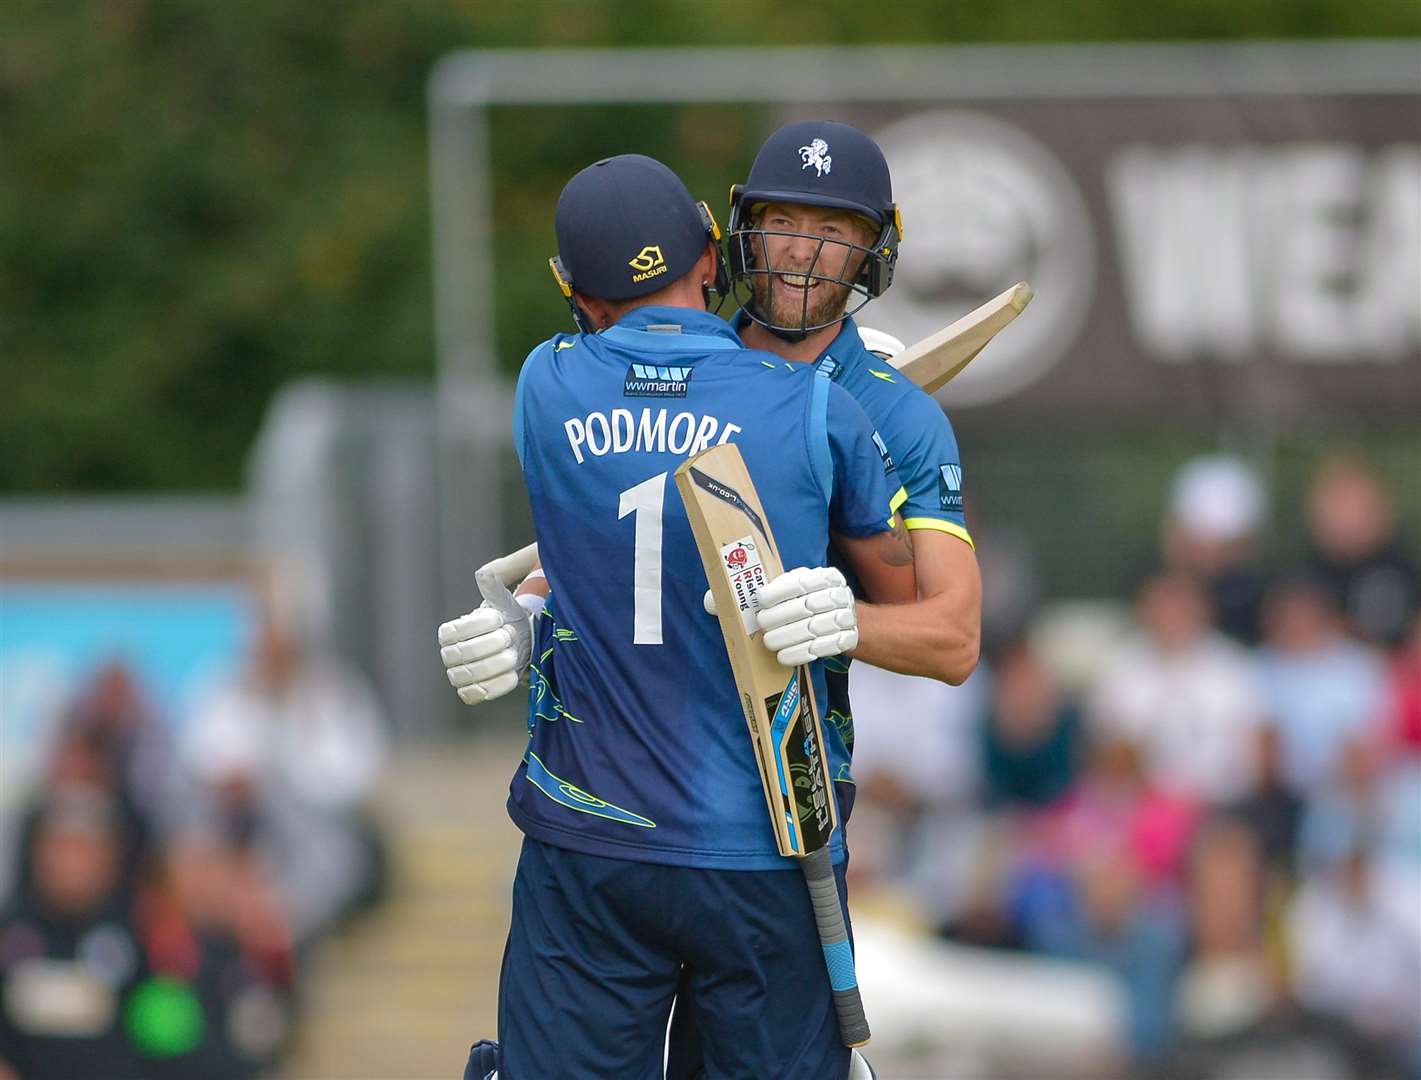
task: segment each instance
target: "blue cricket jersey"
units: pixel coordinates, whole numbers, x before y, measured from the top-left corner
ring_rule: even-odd
[[[950,533],[972,546],[964,515],[962,466],[957,441],[950,421],[936,401],[864,346],[853,318],[845,318],[840,331],[812,365],[819,374],[846,390],[861,406],[882,440],[881,453],[894,468],[903,487],[892,503],[911,531],[927,529]],[[820,699],[825,717],[851,753],[854,737],[848,686],[849,656],[826,659],[827,699]],[[847,821],[855,798],[852,783],[835,784],[842,820]],[[733,317],[732,325],[739,329],[748,318],[742,310]]]
[[[744,347],[726,321],[704,312],[654,306],[637,308],[601,335],[559,335],[532,351],[520,372],[513,427],[551,593],[547,613],[538,620],[530,678],[529,744],[510,788],[509,815],[528,836],[565,848],[629,859],[708,868],[777,869],[788,864],[777,852],[752,747],[718,623],[701,608],[707,582],[673,475],[688,455],[729,440],[737,444],[755,481],[785,567],[825,565],[829,530],[857,537],[887,531],[897,480],[862,409],[826,375]],[[848,750],[840,733],[826,723],[826,740],[833,775],[848,779]],[[822,709],[827,698],[822,664],[814,664],[814,682]],[[841,830],[833,841],[836,861],[844,856]]]

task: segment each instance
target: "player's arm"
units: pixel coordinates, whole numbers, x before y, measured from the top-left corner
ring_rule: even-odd
[[[916,566],[912,539],[900,514],[893,513],[889,531],[856,537],[834,532],[832,536],[833,544],[854,571],[866,595],[875,603],[889,605],[907,604],[917,600],[919,589],[916,579]]]
[[[542,613],[549,587],[534,544],[484,565],[475,574],[484,601],[478,608],[439,626],[437,636],[447,678],[465,704],[478,705],[512,692],[526,672],[531,656],[534,620]],[[524,462],[523,417],[529,375],[547,348],[546,343],[531,351],[520,372],[514,406],[514,440],[520,463]]]
[[[918,595],[911,541],[899,508],[909,498],[884,443],[855,399],[840,387],[830,384],[825,407],[825,432],[831,477],[829,512],[832,541],[859,580],[867,596],[877,603],[894,604],[912,602]]]
[[[895,497],[904,498],[895,472],[861,407],[844,390],[826,381],[816,389],[817,422],[811,422],[810,456],[828,502],[830,532],[849,565],[874,597],[885,602],[910,599],[917,594],[913,564],[905,533],[894,511]],[[761,589],[758,618],[765,645],[776,652],[780,663],[790,666],[855,650],[859,643],[856,601],[842,573],[832,566],[789,570]]]
[[[976,667],[980,645],[981,581],[973,548],[964,540],[942,531],[911,530],[913,560],[920,599],[909,604],[858,603],[857,612],[860,640],[852,655],[876,666],[904,674],[934,678],[953,685],[962,683]]]
[[[952,428],[934,401],[923,394],[904,400],[901,424],[905,436],[890,444],[909,498],[901,509],[911,540],[918,598],[915,603],[885,607],[881,598],[870,592],[869,603],[860,602],[857,613],[861,639],[853,656],[896,672],[934,678],[955,685],[965,680],[976,667],[980,645],[981,580],[974,548],[963,517],[960,458]]]

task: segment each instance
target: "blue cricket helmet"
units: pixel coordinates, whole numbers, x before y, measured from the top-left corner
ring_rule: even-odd
[[[902,234],[901,213],[892,198],[891,178],[886,159],[874,140],[851,125],[829,120],[806,120],[787,124],[770,135],[756,157],[745,184],[732,187],[729,229],[729,263],[738,301],[750,317],[784,336],[801,336],[841,320],[887,289],[892,280]],[[753,287],[756,277],[767,278],[765,237],[776,233],[758,228],[757,209],[771,202],[842,209],[863,217],[878,230],[871,248],[854,245],[864,256],[859,272],[851,281],[828,273],[809,276],[848,287],[862,298],[858,304],[825,323],[776,326],[758,308]]]
[[[606,300],[628,300],[654,293],[687,274],[711,243],[719,243],[720,231],[706,204],[695,200],[679,177],[663,163],[645,155],[627,154],[603,159],[581,170],[565,186],[556,206],[555,225],[559,254],[549,261],[560,289],[571,304],[580,328],[586,329],[573,299],[573,291]],[[723,295],[729,290],[722,266],[717,269],[715,288]]]
[[[794,122],[777,130],[764,143],[741,190],[741,200],[751,205],[772,202],[794,203],[846,209],[862,215],[881,227],[894,216],[890,171],[881,149],[869,136],[847,124],[824,120]]]

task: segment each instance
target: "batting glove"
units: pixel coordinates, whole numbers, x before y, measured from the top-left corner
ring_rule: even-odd
[[[780,575],[759,590],[758,626],[764,631],[763,644],[776,653],[778,661],[787,668],[802,665],[814,659],[837,655],[853,649],[859,641],[854,597],[842,573],[834,567],[795,568]]]
[[[531,657],[533,613],[520,606],[513,610],[501,610],[486,602],[472,612],[439,627],[440,654],[449,681],[465,704],[476,705],[501,697],[516,688],[527,669]]]

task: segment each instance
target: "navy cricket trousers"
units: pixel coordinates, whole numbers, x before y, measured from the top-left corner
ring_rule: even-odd
[[[834,1080],[847,1076],[850,1053],[842,1045],[805,880],[794,866],[782,871],[707,870],[645,863],[577,853],[525,838],[513,889],[512,922],[503,961],[499,997],[500,1080],[661,1080],[667,1023],[682,967],[691,993],[687,1007],[700,1040],[708,1080]],[[841,904],[845,899],[843,868],[836,868]]]

